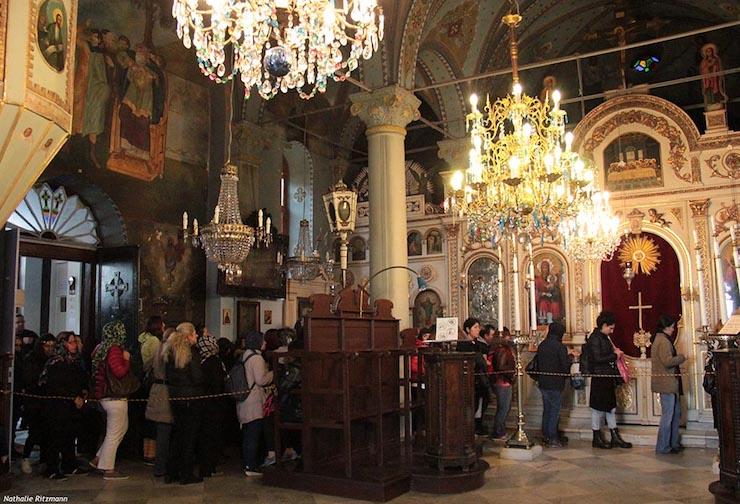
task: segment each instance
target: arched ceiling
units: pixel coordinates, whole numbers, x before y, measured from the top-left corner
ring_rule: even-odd
[[[410,89],[509,67],[508,33],[500,18],[511,9],[510,0],[381,0],[385,13],[385,37],[381,51],[352,75],[373,89],[395,83]],[[625,27],[627,44],[740,19],[740,0],[720,0],[714,3],[703,0],[519,0],[519,10],[524,19],[517,30],[520,47],[520,65],[617,46],[619,42],[614,30],[619,25]],[[463,119],[467,105],[465,97],[474,91],[499,95],[507,92],[510,81],[509,75],[495,79],[480,80],[418,92],[418,97],[424,100],[429,116],[425,119],[442,121],[446,134],[453,138],[465,136]],[[730,40],[740,31],[736,28],[723,34],[729,41],[723,45],[711,34],[664,45],[660,80],[697,74],[698,46],[708,40],[717,41],[725,60],[737,67],[740,48]],[[318,127],[324,135],[340,140],[341,144],[358,146],[357,139],[365,128],[350,117],[349,107],[338,107],[324,113],[312,115],[306,123],[309,128]],[[577,95],[578,84],[575,62],[523,72],[522,78],[527,93],[538,94],[544,75],[554,74],[566,97]],[[293,114],[344,104],[350,94],[362,91],[356,85],[345,82],[330,84],[324,100],[303,104],[292,101],[292,106],[286,108],[268,104],[265,108],[277,119],[289,108]],[[618,74],[618,54],[610,54],[584,62],[584,79],[589,80],[589,72]],[[596,79],[594,86],[600,91],[615,87],[612,82]],[[635,75],[630,83],[638,83],[643,76]],[[635,49],[626,58],[636,58]]]

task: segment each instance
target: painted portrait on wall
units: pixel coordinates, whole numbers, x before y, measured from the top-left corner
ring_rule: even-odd
[[[429,327],[436,323],[437,317],[443,315],[441,298],[434,290],[424,290],[417,295],[414,302],[413,311],[413,327],[420,328]]]
[[[426,254],[442,254],[442,237],[440,231],[436,229],[432,229],[427,233],[426,240],[427,249]]]
[[[535,297],[537,305],[537,320],[538,326],[546,325],[553,322],[559,322],[565,324],[566,315],[565,298],[565,280],[566,272],[564,264],[561,258],[552,252],[545,252],[536,255],[534,260],[535,266]]]
[[[352,238],[349,245],[350,251],[350,257],[353,262],[362,261],[366,261],[366,241],[361,237],[357,236]]]
[[[418,231],[414,231],[409,233],[407,237],[407,246],[408,256],[422,256],[422,239],[421,235]]]
[[[61,0],[44,0],[39,8],[37,23],[37,42],[46,62],[58,72],[62,72],[64,68],[66,56],[68,50],[67,43],[67,36],[68,26],[67,15],[65,7]]]
[[[663,182],[660,149],[660,144],[650,136],[640,133],[630,133],[621,136],[610,143],[604,151],[605,185],[609,191],[621,191],[663,186]]]

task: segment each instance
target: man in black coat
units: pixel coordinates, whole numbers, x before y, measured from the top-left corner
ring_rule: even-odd
[[[561,406],[561,400],[562,392],[565,387],[565,381],[570,372],[570,364],[567,349],[561,342],[566,328],[558,322],[554,322],[549,325],[548,336],[539,346],[537,351],[538,371],[542,373],[557,373],[558,375],[541,374],[538,378],[538,385],[542,395],[543,405],[542,428],[545,439],[545,445],[549,447],[561,447],[562,444],[558,434],[558,425]]]

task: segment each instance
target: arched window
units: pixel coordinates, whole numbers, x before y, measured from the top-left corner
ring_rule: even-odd
[[[497,325],[499,315],[497,312],[499,291],[498,293],[498,263],[493,257],[485,256],[472,261],[467,271],[468,284],[467,289],[468,316],[478,318],[482,324],[488,324]]]

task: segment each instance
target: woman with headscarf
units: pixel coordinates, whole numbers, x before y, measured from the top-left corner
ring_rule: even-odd
[[[46,462],[46,478],[64,481],[68,475],[84,474],[89,471],[78,466],[75,451],[75,427],[81,418],[80,411],[87,395],[87,377],[81,366],[81,358],[77,346],[77,339],[74,333],[64,331],[60,335],[56,354],[48,360],[39,378],[39,384],[45,395],[65,398],[47,398],[45,405],[45,414],[48,440]]]
[[[172,483],[178,480],[183,485],[202,482],[202,476],[194,474],[194,455],[197,437],[203,417],[204,403],[203,399],[191,399],[205,394],[204,377],[198,353],[195,347],[197,335],[194,325],[188,322],[183,322],[177,326],[176,332],[169,338],[164,359],[166,377],[168,384],[174,421],[165,483]]]
[[[258,451],[260,439],[263,432],[263,411],[266,394],[264,388],[273,382],[273,372],[268,370],[267,364],[262,355],[265,347],[265,342],[262,333],[255,331],[249,331],[244,338],[246,349],[242,358],[245,369],[247,384],[250,392],[245,400],[237,403],[236,407],[239,420],[242,430],[242,448],[245,476],[252,476],[259,475]]]
[[[676,337],[676,320],[669,316],[663,315],[659,318],[655,334],[652,338],[651,360],[652,366],[651,388],[653,392],[660,394],[661,416],[656,445],[656,453],[663,454],[678,454],[681,450],[679,435],[679,426],[681,409],[680,398],[683,393],[683,386],[681,376],[680,366],[686,359],[685,355],[677,353],[675,345]]]
[[[30,459],[34,446],[38,445],[40,449],[40,462],[46,462],[45,458],[47,453],[46,444],[44,413],[44,400],[37,398],[25,397],[24,414],[28,427],[28,435],[24,446],[21,467],[22,472],[26,474],[32,474]],[[39,384],[39,379],[48,359],[54,355],[56,350],[56,343],[53,334],[45,334],[34,344],[34,350],[26,356],[23,367],[23,374],[22,379],[25,392],[36,395],[42,394],[42,390]]]
[[[146,419],[155,423],[156,437],[156,445],[154,467],[154,477],[162,477],[166,474],[173,420],[165,368],[164,356],[167,351],[167,342],[170,336],[175,332],[175,328],[167,328],[163,334],[161,346],[159,345],[153,358],[151,370],[152,382],[145,412]]]
[[[130,354],[125,347],[127,335],[125,327],[121,321],[113,321],[106,324],[103,328],[103,339],[93,352],[92,361],[92,368],[95,379],[94,397],[100,400],[100,404],[106,415],[106,431],[104,439],[90,465],[97,470],[103,471],[105,480],[117,480],[128,479],[128,477],[115,470],[116,456],[118,448],[128,429],[128,403],[125,397],[112,397],[108,384],[108,372],[116,379],[121,380],[131,372]]]
[[[217,397],[209,399],[206,405],[207,414],[209,421],[202,424],[199,439],[199,457],[201,461],[201,475],[206,478],[216,474],[216,469],[223,446],[225,417],[232,401],[227,397]],[[220,357],[218,341],[212,336],[208,334],[199,337],[196,346],[200,358],[200,362],[204,377],[205,395],[215,395],[224,393],[225,380],[227,373],[226,368]]]

